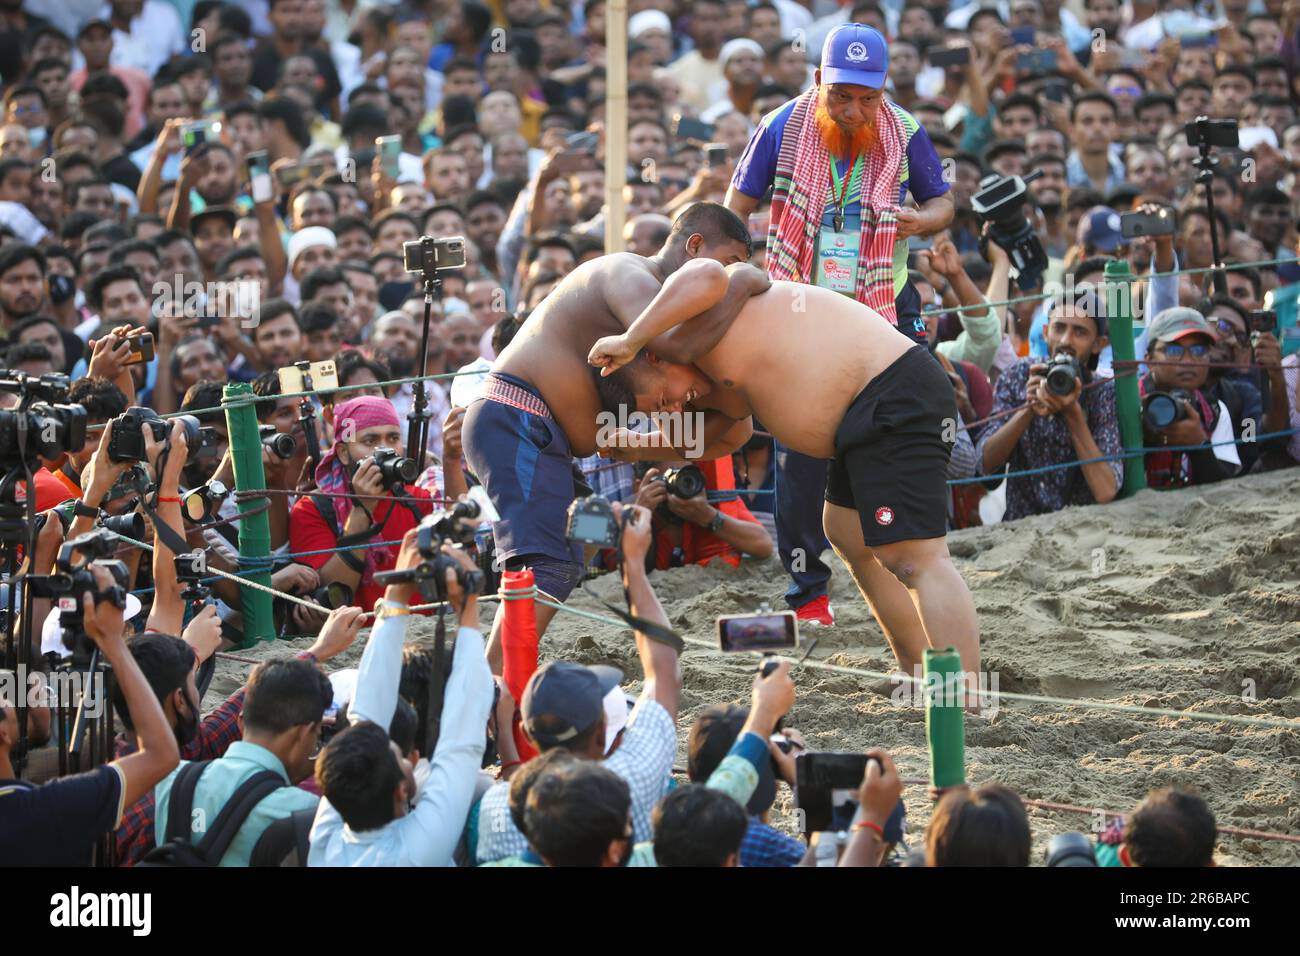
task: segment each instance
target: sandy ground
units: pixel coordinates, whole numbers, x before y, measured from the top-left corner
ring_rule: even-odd
[[[1174,492],[1144,492],[1124,502],[954,533],[948,542],[980,611],[984,668],[995,673],[1001,690],[1170,708],[1300,719],[1300,469]],[[1113,713],[1087,708],[1005,702],[994,715],[968,718],[966,740],[968,780],[1004,782],[1024,797],[1127,812],[1153,787],[1172,784],[1197,789],[1210,803],[1222,825],[1300,834],[1300,731]],[[798,701],[786,724],[801,729],[813,750],[858,750],[881,745],[892,753],[905,777],[927,776],[923,711],[891,702],[888,681],[806,668],[797,673]],[[781,606],[786,579],[776,559],[735,569],[694,567],[656,574],[651,578],[675,627],[689,638],[713,642],[715,616]],[[836,628],[822,631],[812,660],[874,671],[889,671],[894,659],[846,570],[830,555]],[[678,766],[685,766],[685,735],[699,710],[713,703],[748,699],[755,659],[691,647],[685,655]],[[616,664],[632,678],[640,676],[630,632],[562,613],[543,640],[542,657]],[[1297,865],[1300,845],[1224,836],[1217,855],[1223,865]],[[1093,825],[1089,816],[1030,808],[1037,864],[1052,834]],[[920,841],[930,810],[923,786],[907,787],[909,840]],[[247,666],[222,661],[206,704],[241,680]],[[772,822],[792,830],[790,794],[782,788]],[[613,580],[603,578],[593,589],[614,602],[622,598]],[[355,665],[363,640],[332,665]],[[601,610],[588,596],[578,591],[572,606]],[[282,645],[239,653],[259,657],[286,647]]]

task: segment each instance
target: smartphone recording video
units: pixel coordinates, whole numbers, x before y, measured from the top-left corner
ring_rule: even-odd
[[[797,619],[793,611],[745,615],[725,615],[718,618],[717,623],[720,649],[724,652],[745,652],[750,651],[771,652],[783,649],[792,649],[798,647],[798,636]]]

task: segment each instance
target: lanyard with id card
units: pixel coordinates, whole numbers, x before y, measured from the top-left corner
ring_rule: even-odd
[[[863,157],[859,156],[851,169],[849,179],[841,185],[837,164],[832,156],[829,163],[833,186],[832,195],[835,209],[832,228],[821,227],[815,253],[814,285],[855,298],[856,288],[856,276],[861,240],[861,230],[846,231],[844,208],[855,184],[860,184]]]

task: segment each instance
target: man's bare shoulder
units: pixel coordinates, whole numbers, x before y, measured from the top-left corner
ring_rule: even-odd
[[[637,289],[662,286],[662,280],[656,273],[650,261],[644,257],[630,253],[614,253],[597,258],[581,266],[575,273],[582,270],[588,283],[624,293]]]

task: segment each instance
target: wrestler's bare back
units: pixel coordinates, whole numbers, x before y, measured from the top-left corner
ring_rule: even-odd
[[[607,284],[626,298],[640,299],[640,309],[650,302],[664,280],[653,271],[650,260],[630,253],[599,257],[574,269],[538,306],[494,364],[493,371],[515,376],[529,382],[541,395],[568,439],[574,455],[582,457],[596,453],[597,417],[602,408],[587,359],[591,346],[602,336],[621,333],[626,327],[607,305]]]
[[[769,290],[750,299],[714,350],[696,360],[697,367],[713,381],[715,391],[698,404],[740,414],[742,402],[777,440],[796,451],[818,458],[834,457],[834,436],[849,405],[865,386],[914,345],[875,311],[840,294],[802,284],[774,280]]]

